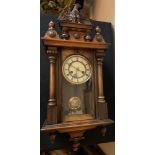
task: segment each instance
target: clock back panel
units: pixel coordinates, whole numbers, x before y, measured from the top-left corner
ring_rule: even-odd
[[[59,66],[60,75],[59,76],[61,77],[59,82],[61,87],[60,90],[61,93],[59,97],[61,98],[59,98],[60,106],[59,104],[60,110],[60,117],[61,121],[65,121],[65,118],[69,116],[73,116],[78,115],[78,117],[83,115],[83,116],[95,118],[95,107],[96,103],[95,98],[95,70],[94,66],[95,66],[94,56],[95,52],[91,49],[82,49],[64,48],[59,51],[61,51],[60,54],[61,60]],[[72,56],[81,56],[83,57],[90,63],[91,67],[91,75],[89,79],[85,82],[78,84],[76,84],[72,83],[65,78],[63,74],[63,68],[62,68],[64,63],[67,58],[71,57]]]

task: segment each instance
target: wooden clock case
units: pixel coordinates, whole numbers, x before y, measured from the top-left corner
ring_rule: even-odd
[[[49,28],[46,33],[42,39],[44,44],[46,48],[46,52],[49,60],[50,68],[50,80],[49,85],[50,88],[48,104],[47,119],[40,131],[49,133],[51,141],[52,143],[54,140],[57,132],[64,133],[68,133],[70,136],[70,140],[73,141],[73,151],[77,151],[80,144],[80,140],[84,139],[84,133],[88,130],[96,128],[98,126],[102,126],[103,130],[101,131],[104,135],[106,131],[106,127],[114,122],[108,118],[108,113],[107,104],[104,97],[103,86],[103,73],[102,66],[104,58],[105,51],[108,47],[109,44],[105,42],[103,37],[100,35],[101,29],[98,27],[96,27],[96,34],[94,38],[91,37],[92,25],[88,20],[81,20],[83,21],[73,23],[66,21],[59,21],[62,32],[60,35],[56,32],[53,21],[49,22]],[[91,80],[91,87],[83,91],[83,88],[86,88],[86,83],[81,85],[73,85],[68,83],[64,78],[62,74],[62,65],[65,59],[71,55],[81,55],[87,58],[90,62],[93,69]],[[78,87],[79,91],[75,94],[80,96],[81,92],[85,94],[85,99],[82,101],[86,108],[89,106],[89,102],[91,101],[91,107],[86,109],[91,109],[92,113],[90,110],[83,110],[86,111],[82,114],[78,114],[68,115],[64,112],[64,106],[66,102],[66,98],[71,97],[72,90],[76,90]],[[90,98],[87,102],[86,99]]]

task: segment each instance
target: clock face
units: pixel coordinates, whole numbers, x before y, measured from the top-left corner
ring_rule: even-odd
[[[80,55],[73,55],[66,58],[66,59],[63,64],[62,69],[63,75],[67,81],[68,81],[73,84],[80,84],[84,83],[90,79],[92,74],[92,70],[91,65],[88,60],[84,57]]]

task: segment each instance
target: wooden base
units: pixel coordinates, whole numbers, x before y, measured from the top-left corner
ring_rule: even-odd
[[[56,133],[54,132],[64,133],[68,133],[70,136],[70,141],[74,142],[73,143],[73,151],[77,151],[80,145],[80,142],[83,138],[84,140],[84,133],[88,130],[96,128],[97,126],[101,126],[106,127],[108,125],[112,124],[113,122],[113,121],[109,119],[104,120],[100,120],[92,119],[94,120],[77,121],[70,122],[66,122],[58,124],[52,125],[47,125],[49,124],[45,123],[41,130],[42,132],[46,132],[52,134],[52,135]]]

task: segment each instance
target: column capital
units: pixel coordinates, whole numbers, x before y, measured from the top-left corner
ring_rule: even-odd
[[[51,47],[53,48],[48,49],[46,52],[48,56],[49,62],[50,63],[55,63],[56,62],[57,52],[57,48],[55,47]]]
[[[104,50],[97,50],[96,52],[96,56],[97,64],[102,64],[104,59],[105,54]]]
[[[103,49],[97,49],[96,51],[96,55],[97,57],[101,57],[105,55],[105,50]]]

